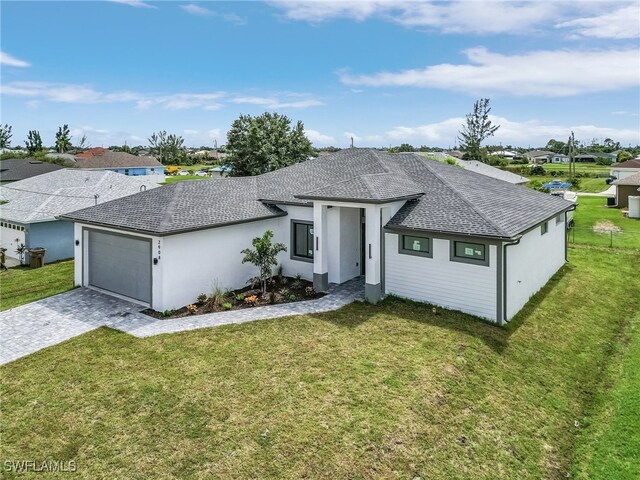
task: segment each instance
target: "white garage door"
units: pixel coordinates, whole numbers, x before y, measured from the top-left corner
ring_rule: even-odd
[[[130,236],[90,230],[88,248],[88,279],[89,285],[93,286],[150,304],[152,284],[151,279],[151,240]]]

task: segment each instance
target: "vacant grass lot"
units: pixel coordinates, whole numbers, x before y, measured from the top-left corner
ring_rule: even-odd
[[[166,178],[164,184],[170,184],[181,181],[192,180],[204,180],[211,179],[211,177],[207,177],[192,175],[186,175],[184,176],[177,175],[173,176],[166,176]]]
[[[0,273],[0,310],[4,310],[73,289],[74,264],[72,260],[48,264],[38,269],[31,269],[27,267],[16,267]]]
[[[77,460],[79,478],[167,478],[172,476],[206,478],[474,478],[497,479],[562,478],[573,469],[575,440],[591,428],[587,422],[611,378],[608,364],[633,315],[640,312],[637,277],[640,252],[574,246],[570,251],[571,261],[507,328],[499,328],[459,313],[440,310],[435,316],[428,306],[391,298],[376,306],[357,303],[336,312],[244,324],[141,339],[104,328],[0,367],[2,405],[0,459]]]
[[[621,209],[606,207],[606,197],[587,197],[581,196],[578,200],[578,206],[574,214],[575,229],[569,232],[569,241],[579,244],[610,246],[612,242],[614,247],[640,249],[640,219],[631,219],[623,217]],[[593,226],[603,222],[608,222],[621,230],[612,235],[608,233],[597,233],[593,231]]]

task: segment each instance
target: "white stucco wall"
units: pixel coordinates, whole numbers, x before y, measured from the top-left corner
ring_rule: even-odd
[[[334,207],[327,210],[328,248],[328,282],[333,283],[341,283],[360,275],[360,243],[361,239],[360,208],[340,207]]]
[[[385,293],[425,302],[461,311],[495,321],[497,312],[496,300],[497,296],[497,246],[489,246],[489,266],[477,265],[450,261],[450,240],[433,238],[432,243],[433,259],[398,253],[398,235],[394,233],[385,233]]]
[[[640,168],[634,169],[635,168],[619,169],[613,168],[610,170],[610,174],[618,179],[622,179],[633,175],[640,172]]]
[[[283,267],[283,275],[294,277],[299,274],[305,279],[311,281],[313,280],[313,262],[291,259],[291,252],[293,248],[291,244],[291,221],[294,220],[313,222],[313,208],[288,205],[277,205],[283,210],[287,211],[288,215],[277,219],[276,226],[273,230],[274,232],[274,240],[283,243],[287,246],[287,252],[282,254],[279,259]]]
[[[542,236],[540,225],[524,235],[518,245],[506,247],[506,258],[507,266],[506,278],[507,300],[506,317],[509,321],[527,302],[537,291],[545,285],[550,278],[565,262],[565,226],[563,213],[561,222],[557,224],[555,218],[548,220],[548,232]]]

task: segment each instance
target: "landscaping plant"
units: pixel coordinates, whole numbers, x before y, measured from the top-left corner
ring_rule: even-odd
[[[260,274],[259,276],[263,294],[266,293],[267,280],[271,278],[273,266],[277,265],[277,255],[281,252],[286,252],[287,248],[283,243],[272,243],[273,233],[271,230],[267,230],[262,236],[254,238],[252,242],[254,249],[245,249],[240,252],[244,254],[243,263],[249,262],[258,267]]]

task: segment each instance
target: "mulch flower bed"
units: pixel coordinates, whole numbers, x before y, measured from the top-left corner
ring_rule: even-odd
[[[225,293],[217,292],[211,295],[201,294],[195,303],[188,305],[176,310],[161,312],[150,309],[142,310],[144,314],[160,319],[180,318],[195,315],[272,305],[317,299],[323,297],[324,293],[316,292],[311,282],[298,277],[274,276],[267,283],[267,293],[263,294],[261,289],[252,286],[241,289],[229,291]]]

